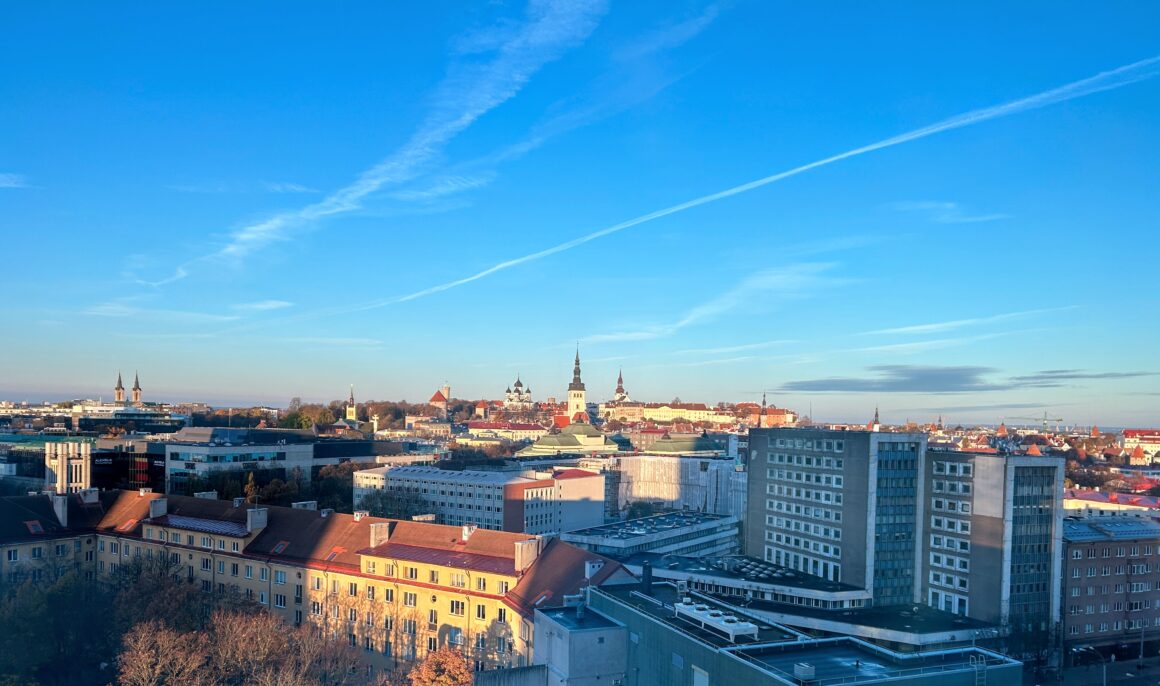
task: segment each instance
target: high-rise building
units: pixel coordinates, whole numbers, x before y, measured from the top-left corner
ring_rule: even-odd
[[[926,443],[925,434],[778,428],[750,430],[745,553],[796,571],[873,590],[873,602],[879,605],[913,603],[917,565],[916,532],[919,526],[920,497],[917,490]]]

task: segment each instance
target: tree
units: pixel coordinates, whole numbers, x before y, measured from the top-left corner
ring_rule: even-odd
[[[368,511],[372,516],[399,519],[409,519],[416,515],[430,512],[431,508],[422,495],[415,491],[409,490],[390,491],[384,490],[375,490],[365,495],[360,503],[354,505],[360,509]]]
[[[125,637],[124,648],[118,659],[118,675],[121,686],[194,686],[215,682],[205,669],[209,660],[207,635],[198,632],[182,633],[166,626],[159,621],[150,621],[137,624]]]
[[[473,676],[466,660],[460,652],[446,646],[430,654],[411,670],[408,676],[412,686],[470,686],[473,682]]]
[[[247,474],[247,479],[246,484],[243,490],[245,496],[246,502],[251,504],[255,502],[258,490],[253,471]]]

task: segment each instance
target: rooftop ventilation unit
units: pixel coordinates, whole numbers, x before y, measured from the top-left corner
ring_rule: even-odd
[[[674,605],[677,616],[704,629],[710,630],[728,637],[730,641],[736,643],[739,636],[751,636],[754,641],[758,639],[758,628],[755,624],[741,620],[735,616],[712,608],[704,604],[695,604],[687,598]]]

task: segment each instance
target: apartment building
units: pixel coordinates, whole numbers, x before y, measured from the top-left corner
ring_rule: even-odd
[[[455,471],[431,467],[407,466],[388,469],[382,482],[375,472],[362,477],[356,472],[354,485],[356,503],[374,486],[380,486],[389,492],[414,494],[424,500],[439,523],[453,525],[472,525],[491,530],[540,534],[575,530],[599,525],[604,522],[605,488],[603,475],[578,469],[537,472],[525,477],[509,471],[474,470]]]
[[[933,607],[999,625],[1013,637],[1010,645],[1046,645],[1060,618],[1060,589],[1063,553],[1062,528],[1064,464],[1060,458],[1033,455],[930,451],[927,456],[922,487],[925,509],[922,523],[922,546],[919,600]]]
[[[926,447],[926,434],[775,428],[749,431],[748,509],[745,554],[799,572],[872,590],[875,605],[897,605],[915,601],[921,496],[918,490]]]
[[[1155,653],[1155,642],[1160,636],[1160,523],[1150,518],[1119,515],[1067,520],[1063,522],[1064,565],[1062,602],[1064,606],[1062,640],[1065,648],[1092,647],[1110,647],[1125,643],[1132,646],[1149,643],[1150,655]]]
[[[291,624],[310,622],[347,636],[351,644],[363,648],[363,662],[372,670],[404,669],[431,651],[447,645],[462,650],[477,670],[528,665],[534,632],[533,613],[536,605],[592,585],[632,581],[620,564],[563,542],[530,535],[276,507],[253,508],[240,502],[123,491],[87,491],[71,495],[0,498],[0,579],[21,580],[45,573],[51,562],[77,566],[90,576],[115,573],[120,566],[139,560],[164,560],[206,592],[258,603]]]

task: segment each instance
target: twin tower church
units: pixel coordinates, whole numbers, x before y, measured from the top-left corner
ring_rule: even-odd
[[[125,390],[123,383],[121,373],[118,371],[117,381],[114,390],[114,403],[119,404],[126,404]],[[139,406],[142,402],[142,389],[139,382],[139,376],[135,371],[134,382],[131,392],[131,403]]]

